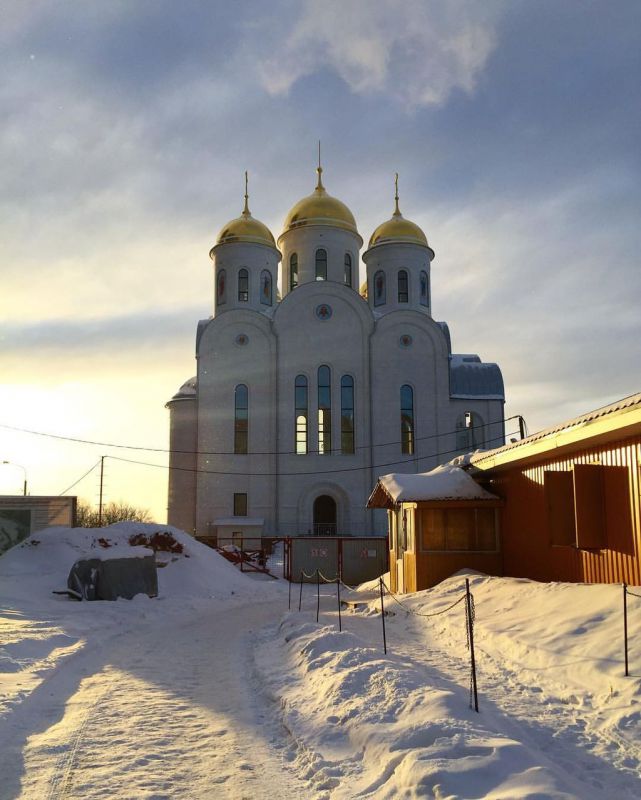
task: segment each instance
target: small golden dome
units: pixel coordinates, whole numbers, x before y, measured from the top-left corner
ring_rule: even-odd
[[[425,247],[429,247],[426,235],[419,226],[403,217],[399,209],[398,184],[398,174],[396,174],[395,210],[391,218],[378,226],[371,235],[369,242],[369,247],[390,243],[408,243],[421,245]]]
[[[241,216],[232,220],[223,227],[217,238],[216,244],[219,245],[234,242],[243,242],[261,244],[274,248],[276,245],[273,235],[267,226],[258,220],[252,217],[250,213],[243,212]]]
[[[359,293],[366,301],[368,298],[368,285],[367,281],[364,281],[361,286],[359,292]]]
[[[245,171],[245,201],[244,208],[240,216],[232,220],[221,229],[216,241],[216,246],[229,243],[235,243],[239,242],[260,244],[276,248],[276,244],[273,235],[267,226],[252,216],[248,206],[248,175]]]
[[[354,216],[344,203],[328,194],[323,186],[321,178],[322,169],[319,165],[317,169],[318,175],[318,183],[313,193],[296,203],[286,217],[280,239],[284,234],[290,230],[306,226],[324,226],[340,228],[359,235]]]

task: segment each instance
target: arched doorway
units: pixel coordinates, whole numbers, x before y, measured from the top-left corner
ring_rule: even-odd
[[[335,500],[330,495],[320,495],[314,500],[313,509],[313,534],[320,536],[335,535],[337,526],[337,508]]]

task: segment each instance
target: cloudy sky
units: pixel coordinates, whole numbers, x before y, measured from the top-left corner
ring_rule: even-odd
[[[208,252],[220,227],[242,210],[243,170],[250,170],[251,210],[277,234],[290,206],[313,188],[317,138],[323,141],[325,186],[352,208],[364,239],[392,211],[393,172],[400,172],[401,210],[425,229],[433,250],[433,313],[450,324],[455,352],[474,352],[501,365],[507,390],[507,414],[523,413],[531,432],[641,389],[639,361],[641,334],[640,220],[641,4],[636,0],[510,0],[259,0],[255,2],[207,0],[0,0],[0,367],[0,424],[72,437],[166,448],[169,423],[164,403],[194,371],[195,322],[211,312],[212,278]],[[73,444],[0,428],[0,458],[26,467],[32,493],[59,494],[106,454],[166,464],[164,455]],[[106,463],[106,499],[126,498],[164,518],[167,471],[109,459]],[[20,489],[22,470],[0,464],[0,492]],[[72,490],[93,502],[97,496],[96,470]]]

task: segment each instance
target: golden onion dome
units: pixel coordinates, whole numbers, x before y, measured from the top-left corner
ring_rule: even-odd
[[[367,281],[364,281],[360,287],[359,293],[366,301],[368,298],[368,285]]]
[[[417,244],[429,248],[427,237],[421,228],[416,224],[404,218],[399,209],[398,182],[398,175],[396,175],[395,209],[391,218],[378,226],[371,235],[369,242],[369,247],[391,243],[402,243]]]
[[[249,243],[265,245],[272,248],[277,248],[273,235],[267,226],[252,216],[248,206],[247,179],[247,173],[245,173],[245,204],[241,215],[227,223],[221,230],[216,241],[216,246],[229,243]]]
[[[355,234],[359,236],[354,216],[347,206],[341,201],[327,193],[321,179],[322,167],[317,167],[318,179],[317,185],[313,193],[305,197],[295,204],[286,217],[284,222],[283,231],[279,239],[290,230],[308,226],[323,226],[339,228]]]

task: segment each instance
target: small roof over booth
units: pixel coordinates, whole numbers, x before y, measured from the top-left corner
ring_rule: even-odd
[[[367,508],[392,508],[398,504],[408,502],[470,501],[474,503],[497,502],[500,498],[482,488],[466,471],[452,464],[444,464],[428,472],[414,474],[392,473],[380,477],[367,502]]]

